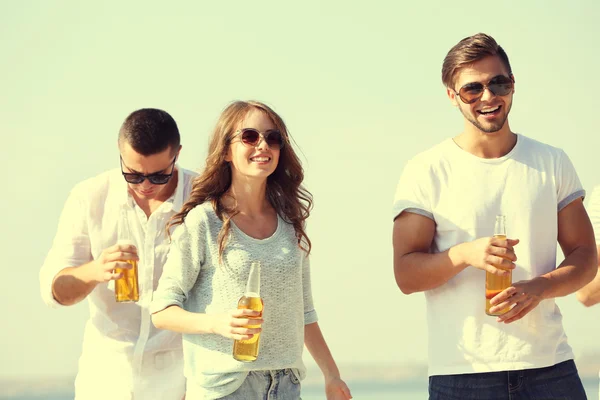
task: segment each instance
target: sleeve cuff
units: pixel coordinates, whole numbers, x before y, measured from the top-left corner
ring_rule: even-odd
[[[50,307],[50,308],[57,309],[67,307],[67,306],[60,303],[54,298],[52,291],[52,286],[50,285],[42,294],[42,298],[46,305]]]
[[[584,199],[586,194],[585,190],[581,189],[573,193],[558,203],[558,212],[559,212],[568,205],[572,202],[578,198],[580,198]]]
[[[393,207],[393,221],[403,212],[408,212],[424,216],[434,221],[435,221],[434,217],[432,213],[424,209],[404,204],[398,204]]]
[[[175,305],[181,308],[183,308],[183,306],[181,302],[177,300],[173,299],[153,299],[149,307],[149,311],[151,315],[152,314],[162,311],[168,307]]]
[[[55,309],[62,308],[67,306],[60,303],[54,298],[53,292],[52,288],[54,280],[60,271],[48,273],[49,268],[44,266],[41,271],[39,276],[40,284],[41,297],[45,304],[51,308]]]
[[[318,321],[318,317],[316,312],[314,309],[310,311],[304,313],[304,324],[306,325],[314,323]]]

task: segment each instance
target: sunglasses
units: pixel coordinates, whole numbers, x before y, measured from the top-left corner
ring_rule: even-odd
[[[123,164],[129,169],[123,162],[122,157],[120,158],[122,175],[127,182],[133,184],[138,184],[142,183],[146,179],[148,179],[150,183],[157,185],[163,185],[167,183],[173,175],[174,171],[174,165],[177,157],[175,157],[170,165],[171,167],[171,173],[168,174],[156,173],[146,175],[138,173],[127,173],[123,171]]]
[[[255,147],[259,144],[261,138],[265,141],[270,148],[279,149],[283,148],[285,143],[282,134],[277,130],[268,130],[262,133],[257,130],[253,128],[244,128],[236,131],[233,137],[234,138],[239,135],[242,143],[248,146]]]
[[[514,78],[502,75],[498,75],[490,80],[487,85],[477,82],[468,83],[461,87],[458,92],[454,91],[456,95],[458,95],[465,104],[472,104],[482,97],[486,88],[495,96],[506,96],[512,92],[514,85]]]

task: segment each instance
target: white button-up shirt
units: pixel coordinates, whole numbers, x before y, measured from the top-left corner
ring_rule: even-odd
[[[177,187],[173,195],[148,217],[144,213],[128,193],[126,183],[119,169],[108,171],[78,184],[71,192],[60,218],[57,233],[50,251],[40,272],[41,293],[45,302],[52,307],[62,306],[54,299],[52,292],[52,282],[57,273],[67,267],[79,266],[98,258],[105,249],[117,243],[117,227],[120,208],[126,207],[131,234],[139,256],[138,267],[139,301],[135,303],[119,303],[115,302],[114,281],[97,285],[88,297],[90,316],[85,328],[82,353],[75,385],[76,398],[84,400],[91,399],[150,399],[181,400],[185,392],[185,380],[183,373],[182,339],[180,334],[165,330],[158,330],[153,326],[148,308],[162,272],[169,248],[169,241],[165,231],[166,223],[173,214],[181,209],[183,202],[188,198],[195,173],[177,167]]]

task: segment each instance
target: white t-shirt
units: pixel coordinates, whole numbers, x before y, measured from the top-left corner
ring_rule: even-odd
[[[585,195],[573,166],[566,154],[561,150],[518,134],[516,146],[504,157],[493,159],[483,159],[466,152],[450,139],[418,155],[408,162],[399,181],[393,207],[394,219],[404,211],[421,214],[435,221],[436,231],[430,251],[434,253],[442,252],[458,244],[493,235],[496,214],[505,214],[508,238],[521,239],[514,251],[518,258],[512,281],[528,280],[556,269],[557,233],[557,213],[572,201]],[[562,314],[553,299],[545,300],[521,320],[508,324],[496,322],[496,317],[485,315],[485,272],[469,266],[440,287],[425,292],[427,305],[429,340],[429,375],[442,375],[539,368],[553,365],[574,358],[562,325]]]

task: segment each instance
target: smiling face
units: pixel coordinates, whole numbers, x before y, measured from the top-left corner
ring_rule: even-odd
[[[237,134],[233,139],[229,147],[225,159],[232,165],[232,181],[242,178],[249,179],[257,179],[266,181],[267,177],[274,172],[278,164],[280,153],[280,149],[276,146],[269,146],[262,135],[254,147],[242,142],[241,135]],[[273,122],[266,113],[260,110],[253,108],[248,112],[246,116],[239,124],[236,130],[251,128],[261,132],[276,130],[277,128]]]
[[[471,104],[466,104],[456,93],[464,86],[475,82],[487,85],[492,80],[500,76],[510,77],[510,74],[505,65],[498,56],[489,56],[460,69],[456,75],[453,88],[448,88],[447,93],[452,103],[459,108],[465,119],[474,127],[481,132],[488,134],[493,134],[500,131],[507,126],[507,120],[512,104],[514,88],[507,94],[503,96],[495,95],[486,87],[482,96]]]

